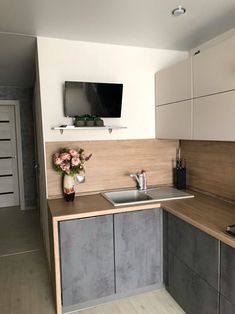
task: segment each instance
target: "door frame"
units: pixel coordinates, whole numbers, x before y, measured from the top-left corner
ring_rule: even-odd
[[[17,161],[18,178],[19,194],[20,208],[21,210],[25,210],[25,201],[24,188],[23,167],[22,146],[21,129],[20,108],[20,102],[17,100],[0,100],[0,106],[13,106],[15,115],[15,120],[16,140]]]

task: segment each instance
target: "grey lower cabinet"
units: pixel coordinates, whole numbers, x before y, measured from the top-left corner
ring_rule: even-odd
[[[161,241],[162,237],[162,211],[159,209],[153,209],[126,213],[122,213],[114,215],[115,245],[115,259],[116,281],[116,292],[119,293],[136,290],[144,287],[159,284],[159,287],[162,281],[162,245]]]
[[[159,287],[162,281],[161,253],[162,249],[161,236],[162,238],[162,212],[160,208],[133,212],[64,221],[60,222],[59,226],[61,277],[62,303],[64,308],[69,309],[78,306],[80,309],[82,304],[88,305],[99,299],[109,298],[116,294],[131,294],[135,290],[149,286],[159,284]]]
[[[217,314],[219,310],[219,241],[171,214],[164,212],[164,259],[164,274],[165,284],[169,292],[186,312],[188,314]]]
[[[234,305],[230,302],[222,295],[220,295],[220,312],[218,313],[223,314],[234,314],[235,312],[235,305]]]
[[[62,298],[63,306],[70,306],[107,296],[114,294],[115,290],[114,279],[114,259],[113,236],[113,215],[102,216],[83,219],[77,219],[60,222],[60,245]]]
[[[177,302],[184,310],[188,314],[218,314],[219,294],[217,290],[212,287],[202,278],[190,268],[185,264],[179,260],[176,256],[169,252],[169,279],[167,288],[169,292],[174,298]]]
[[[223,297],[222,298],[223,302],[221,302],[222,309],[226,308],[230,308],[234,310],[232,312],[228,310],[228,314],[231,313],[235,313],[235,249],[223,243],[221,243],[221,278],[220,291]],[[227,313],[222,311],[221,313]]]

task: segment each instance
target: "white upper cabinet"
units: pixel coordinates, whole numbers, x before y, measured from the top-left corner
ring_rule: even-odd
[[[162,139],[192,139],[192,126],[191,122],[192,112],[192,100],[185,100],[187,101],[178,102],[166,105],[156,107],[156,137]]]
[[[235,141],[235,91],[231,91],[229,92],[221,93],[200,98],[194,99],[193,112],[193,139],[198,140],[208,140],[231,141]]]
[[[191,58],[189,58],[176,64],[168,68],[159,71],[156,75],[156,102],[157,106],[160,105],[167,104],[180,101],[185,100],[192,98],[192,94],[191,92],[192,88],[191,79]]]
[[[193,91],[194,89],[193,98],[231,90],[235,88],[235,37],[225,40],[222,42],[201,52],[193,57]]]

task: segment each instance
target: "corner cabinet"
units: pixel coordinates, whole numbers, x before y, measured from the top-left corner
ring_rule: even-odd
[[[235,60],[234,56],[235,44],[235,36],[206,49],[186,60],[159,72],[156,75],[156,137],[163,139],[182,139],[205,140],[230,141],[235,141]],[[192,103],[190,107],[186,105],[188,102]],[[193,91],[190,95],[189,91]]]
[[[235,46],[235,36],[225,40],[220,43],[213,46],[202,51],[198,54],[193,57],[193,81],[194,97],[199,97],[209,95],[216,93],[223,92],[235,89],[235,60],[234,56]]]
[[[164,264],[164,275],[166,287],[169,292],[184,310],[186,313],[195,314],[199,314],[218,313],[219,309],[219,287],[218,283],[219,269],[219,241],[171,214],[164,212],[164,255],[165,259]]]
[[[63,311],[72,311],[103,302],[112,300],[115,295],[129,295],[135,292],[147,289],[155,289],[162,286],[162,216],[162,211],[158,208],[125,213],[64,221],[59,222],[60,261],[61,283],[62,301]]]
[[[221,93],[200,98],[194,99],[194,103],[193,126],[193,139],[198,140],[216,140],[231,141],[235,141],[235,91],[231,91],[229,92]]]

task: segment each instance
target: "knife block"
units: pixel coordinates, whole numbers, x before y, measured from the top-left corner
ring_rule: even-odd
[[[181,190],[182,189],[186,189],[186,169],[185,167],[183,168],[174,168],[174,185],[177,189]]]

